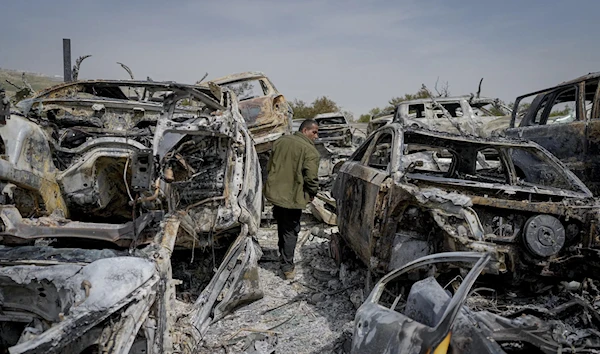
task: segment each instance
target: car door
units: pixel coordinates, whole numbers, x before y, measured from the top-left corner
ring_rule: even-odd
[[[587,120],[587,126],[586,137],[587,143],[586,160],[586,171],[582,179],[595,196],[600,195],[600,87],[598,79],[585,81],[585,103],[584,110]]]
[[[584,169],[584,163],[587,149],[586,126],[586,116],[582,107],[583,103],[580,98],[583,94],[580,85],[574,84],[538,95],[533,101],[522,120],[518,128],[508,128],[505,135],[534,141],[543,146],[561,160],[574,172],[580,177],[583,177]]]
[[[383,181],[389,177],[393,168],[392,163],[394,156],[395,132],[394,128],[388,128],[380,131],[361,146],[348,162],[344,164],[338,173],[333,192],[337,202],[338,218],[338,224],[341,235],[365,263],[369,264],[373,242],[372,237],[375,218],[377,201]]]

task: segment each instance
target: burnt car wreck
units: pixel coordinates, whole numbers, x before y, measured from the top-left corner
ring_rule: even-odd
[[[488,139],[459,136],[424,130],[404,128],[396,122],[374,132],[339,170],[332,191],[337,203],[337,222],[343,239],[372,271],[383,273],[400,267],[422,256],[445,251],[475,251],[492,253],[496,271],[514,283],[536,279],[540,276],[573,278],[581,277],[598,266],[598,231],[596,225],[600,210],[588,188],[557,159],[537,144],[504,139]],[[334,255],[340,256],[339,245],[333,242]]]
[[[597,196],[600,192],[600,183],[598,179],[600,175],[600,162],[598,156],[600,149],[600,73],[593,73],[565,82],[553,87],[520,96],[516,99],[509,127],[504,132],[506,136],[521,138],[534,141],[546,148],[557,157],[583,181],[592,191]]]
[[[405,101],[399,104],[393,112],[385,112],[372,118],[367,127],[367,135],[392,122],[399,122],[408,127],[425,129],[462,135],[471,135],[485,137],[496,135],[509,126],[511,109],[503,104],[498,98],[470,96],[434,97]]]
[[[241,115],[235,95],[225,88],[217,91],[196,86],[158,82],[97,80],[70,83],[56,86],[20,103],[20,112],[13,110],[0,131],[3,145],[0,173],[2,188],[0,212],[0,351],[12,353],[139,353],[192,352],[210,321],[229,312],[238,305],[261,297],[256,266],[261,251],[252,239],[259,226],[262,197],[259,161],[253,141]],[[196,257],[208,257],[202,250],[227,249],[213,277],[184,316],[175,314],[176,287],[183,282],[173,277],[172,253],[180,249],[198,250]],[[176,335],[175,330],[178,326],[193,327],[194,331]]]
[[[313,119],[319,124],[319,136],[316,142],[319,143],[330,143],[334,145],[347,147],[352,145],[353,139],[352,130],[345,116],[341,113],[325,113],[316,115]]]
[[[293,111],[285,98],[276,88],[269,78],[263,72],[244,72],[210,80],[200,85],[216,90],[216,85],[227,88],[235,93],[239,101],[239,109],[247,124],[255,143],[256,149],[259,155],[270,150],[273,142],[281,136],[291,132]]]
[[[583,318],[588,310],[595,311],[588,301],[574,294],[568,295],[572,300],[564,301],[561,296],[556,299],[554,308],[549,309],[540,305],[547,299],[520,306],[516,301],[506,300],[506,295],[500,292],[490,301],[476,293],[493,290],[489,288],[474,288],[475,281],[485,278],[483,274],[492,267],[492,255],[478,252],[447,252],[425,256],[387,274],[375,286],[356,314],[351,353],[562,353],[580,353],[597,352],[600,348],[600,338],[597,319],[591,323],[568,325],[561,318]],[[458,282],[458,277],[450,278],[459,268],[470,269]],[[500,308],[508,308],[503,312]]]

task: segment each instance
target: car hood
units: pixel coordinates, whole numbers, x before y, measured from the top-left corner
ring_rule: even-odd
[[[0,268],[0,297],[3,301],[3,308],[8,309],[12,308],[29,311],[51,321],[59,320],[62,316],[67,317],[89,312],[106,310],[125,298],[136,289],[149,280],[155,273],[155,267],[151,261],[142,258],[125,256],[100,259],[86,265],[65,263],[47,266],[27,265],[17,265]],[[18,298],[13,295],[32,289],[44,294],[36,305],[24,303],[22,294]]]

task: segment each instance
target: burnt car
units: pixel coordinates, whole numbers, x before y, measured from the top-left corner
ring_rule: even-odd
[[[562,296],[553,295],[554,299],[546,303],[530,299],[529,307],[504,301],[502,292],[488,287],[474,287],[475,281],[481,279],[480,274],[493,268],[492,255],[478,252],[447,252],[425,256],[385,275],[377,284],[355,315],[351,353],[488,353],[493,354],[516,353],[573,353],[594,352],[600,349],[600,337],[598,333],[598,323],[577,323],[576,318],[591,313],[593,317],[599,316],[591,304],[577,295],[568,295],[572,300],[563,301]],[[476,291],[495,291],[493,302],[488,306]],[[499,314],[501,307],[509,308],[511,313]],[[461,276],[455,276],[448,281],[448,277],[460,271]]]
[[[546,148],[557,157],[583,181],[592,191],[597,196],[600,192],[600,161],[598,157],[600,152],[600,88],[598,84],[600,79],[600,73],[596,72],[565,82],[553,87],[520,96],[515,101],[509,128],[504,131],[505,135],[511,137],[518,137],[536,142]]]
[[[239,101],[239,108],[247,124],[251,134],[255,142],[256,149],[259,155],[271,150],[272,144],[276,139],[283,135],[291,132],[293,111],[283,95],[277,90],[275,86],[265,74],[261,72],[244,72],[210,80],[206,83],[200,84],[208,87],[212,83],[227,88],[235,93]]]
[[[393,121],[402,123],[407,126],[457,134],[487,137],[499,134],[497,133],[509,126],[511,110],[496,98],[470,96],[435,97],[406,101],[399,104],[396,108],[394,113],[389,113],[370,122],[368,128],[368,134]],[[393,118],[388,115],[392,114]]]
[[[258,157],[234,95],[228,90],[214,92],[200,87],[166,82],[114,81],[96,80],[59,85],[19,104],[21,112],[13,111],[0,130],[3,151],[0,161],[1,200],[0,211],[0,352],[21,353],[86,353],[93,352],[140,353],[191,352],[211,320],[228,313],[236,306],[263,296],[258,285],[257,263],[261,251],[252,239],[258,229],[262,196]],[[180,250],[197,251],[196,258],[211,257],[202,249],[213,250],[227,249],[212,278],[185,313],[177,313],[176,286],[187,281],[173,278],[173,253]],[[177,332],[176,328],[193,328],[194,332]]]
[[[319,136],[315,142],[330,143],[335,145],[348,147],[352,145],[353,138],[352,129],[344,115],[338,112],[336,113],[324,113],[316,115],[313,119],[319,124]]]
[[[461,136],[405,127],[398,123],[392,123],[371,135],[339,170],[331,192],[337,203],[337,220],[341,237],[373,271],[382,273],[399,267],[421,256],[444,251],[483,251],[493,253],[495,261],[499,262],[499,271],[516,282],[544,276],[575,276],[597,266],[599,239],[596,225],[600,209],[588,188],[554,156],[535,143],[496,138],[492,139]]]

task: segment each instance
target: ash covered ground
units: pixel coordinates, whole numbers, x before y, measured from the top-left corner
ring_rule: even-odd
[[[338,230],[318,222],[310,214],[304,214],[296,251],[296,278],[292,281],[284,279],[277,260],[277,231],[275,222],[263,222],[258,238],[264,253],[260,263],[260,281],[264,294],[264,298],[241,308],[210,326],[198,353],[342,353],[349,349],[353,320],[356,309],[362,300],[365,270],[357,261],[337,267],[330,255],[328,235]]]

